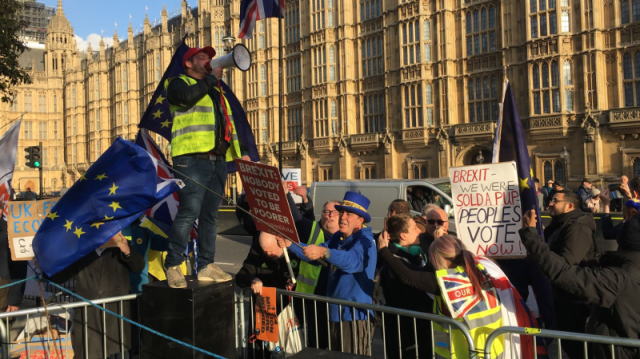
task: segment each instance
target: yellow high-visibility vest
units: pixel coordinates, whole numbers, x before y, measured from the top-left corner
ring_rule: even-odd
[[[314,294],[322,267],[319,265],[315,265],[304,261],[300,261],[299,271],[295,291],[297,292]],[[318,221],[314,221],[311,229],[310,238],[307,243],[308,244],[319,245],[325,242],[323,231]]]
[[[475,348],[479,353],[477,357],[482,359],[487,338],[490,333],[502,326],[502,306],[499,304],[493,308],[486,304],[488,309],[463,316],[464,317],[455,319],[465,323],[473,340]],[[458,359],[469,358],[470,356],[468,345],[466,340],[462,333],[453,327],[450,337],[449,329],[435,322],[433,323],[434,335],[434,351],[437,358]],[[491,358],[502,358],[504,350],[504,339],[501,337],[493,342],[491,350]],[[441,278],[444,276],[455,274],[467,274],[462,266],[454,269],[445,269],[436,271],[436,277]],[[434,303],[434,313],[444,315],[444,310],[445,304],[442,296],[436,296]],[[445,293],[441,280],[437,280],[442,293]],[[482,300],[486,302],[486,295]]]
[[[171,153],[172,157],[194,153],[203,153],[211,151],[215,145],[215,134],[216,122],[215,107],[212,98],[205,94],[195,105],[187,109],[172,105],[170,106],[170,110],[173,115],[171,149]],[[232,125],[231,141],[225,157],[227,161],[231,161],[242,156],[231,108],[226,98],[219,88],[216,89],[224,99],[226,110]],[[170,81],[175,81],[180,80],[185,82],[190,86],[196,85],[197,80],[188,76],[183,74],[175,78],[166,80],[164,86],[168,88]]]

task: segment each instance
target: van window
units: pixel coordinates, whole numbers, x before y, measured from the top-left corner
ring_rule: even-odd
[[[436,187],[446,194],[451,197],[451,183],[448,181],[440,183],[434,185],[436,186]]]
[[[421,212],[425,205],[433,203],[444,209],[447,202],[440,194],[429,188],[424,186],[411,186],[407,188],[407,199],[411,205],[412,209],[417,212]]]

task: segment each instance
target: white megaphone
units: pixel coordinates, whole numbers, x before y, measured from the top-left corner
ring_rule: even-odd
[[[251,65],[251,57],[249,51],[246,46],[241,44],[237,44],[233,47],[232,51],[225,55],[212,59],[210,63],[211,68],[221,67],[224,68],[235,66],[237,68],[243,71],[247,71]]]

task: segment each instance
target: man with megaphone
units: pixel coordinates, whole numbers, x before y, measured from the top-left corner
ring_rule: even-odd
[[[238,139],[231,109],[220,84],[223,68],[219,66],[212,69],[211,62],[216,53],[211,46],[200,48],[190,48],[183,57],[182,63],[186,73],[166,80],[164,85],[167,90],[167,97],[173,117],[171,147],[171,154],[177,177],[183,180],[186,186],[179,191],[180,204],[170,232],[168,251],[165,263],[168,285],[173,288],[183,288],[187,286],[186,280],[179,268],[184,258],[194,221],[198,218],[198,257],[197,264],[199,281],[220,282],[231,280],[231,276],[214,264],[215,242],[217,233],[216,218],[227,176],[226,162],[239,158],[249,160],[247,153]],[[205,186],[216,194],[200,186]]]

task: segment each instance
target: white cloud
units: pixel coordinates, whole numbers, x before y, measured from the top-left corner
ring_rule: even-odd
[[[75,38],[78,50],[83,52],[87,50],[89,43],[94,51],[99,49],[100,40],[102,39],[104,41],[105,47],[111,47],[113,44],[113,38],[109,37],[104,37],[95,33],[91,33],[93,34],[88,35],[86,39],[83,38],[76,34]]]

